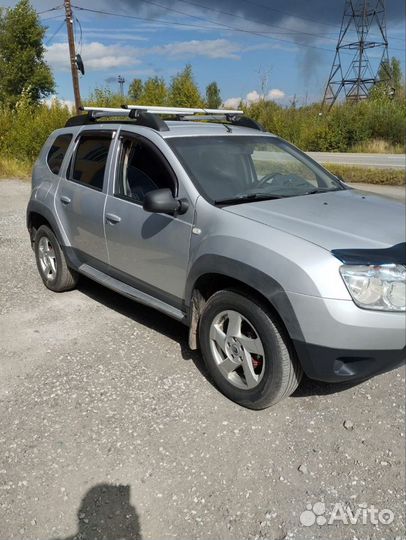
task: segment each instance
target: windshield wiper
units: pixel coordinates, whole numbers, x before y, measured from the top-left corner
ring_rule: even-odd
[[[343,190],[340,188],[316,188],[314,189],[303,193],[303,195],[309,195],[321,193],[325,193],[330,192]]]
[[[279,195],[272,195],[268,194],[268,195],[261,193],[255,193],[253,194],[248,194],[239,196],[231,198],[216,200],[213,202],[217,205],[228,205],[241,204],[249,202],[258,201],[271,200],[284,198],[287,196]]]

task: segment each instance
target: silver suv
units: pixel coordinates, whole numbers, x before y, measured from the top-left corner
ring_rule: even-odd
[[[27,224],[41,279],[51,291],[65,291],[74,288],[80,274],[188,325],[190,348],[200,348],[210,377],[224,394],[241,405],[255,409],[265,408],[290,395],[297,387],[304,371],[309,378],[332,382],[364,379],[402,364],[405,357],[405,213],[403,204],[352,189],[292,145],[269,133],[239,111],[209,111],[132,106],[121,109],[93,108],[69,120],[65,128],[55,131],[46,142],[33,171],[32,192],[27,211]],[[161,114],[172,115],[173,120],[163,121]]]

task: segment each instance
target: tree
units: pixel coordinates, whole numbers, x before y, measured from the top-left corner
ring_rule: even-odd
[[[168,94],[168,89],[164,79],[156,76],[157,77],[151,77],[144,82],[143,91],[140,97],[140,101],[142,104],[151,105],[162,106],[167,104]]]
[[[203,107],[203,100],[200,94],[200,92],[194,80],[191,64],[187,64],[182,72],[178,73],[176,76],[172,78],[169,95],[169,103],[171,106],[186,107]]]
[[[404,98],[405,88],[400,60],[394,57],[393,56],[389,62],[386,61],[382,62],[379,68],[377,78],[378,82],[376,84],[371,90],[370,95],[372,99],[378,99],[380,100],[390,98],[394,98],[402,101]]]
[[[0,100],[14,106],[22,94],[28,95],[31,101],[35,103],[55,91],[54,79],[50,68],[44,60],[45,49],[43,43],[46,28],[42,26],[37,14],[32,7],[29,0],[20,0],[14,8],[0,13]]]
[[[130,84],[128,93],[130,98],[136,102],[138,102],[141,97],[143,93],[144,87],[142,80],[135,78]]]
[[[218,109],[221,105],[222,101],[220,93],[220,89],[215,81],[209,84],[206,88],[206,107],[210,109]]]

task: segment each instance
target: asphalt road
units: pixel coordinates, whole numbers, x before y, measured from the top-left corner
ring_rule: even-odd
[[[406,163],[406,158],[405,154],[374,154],[352,153],[343,153],[311,152],[307,154],[320,163],[331,163],[345,165],[354,165],[375,168],[386,168],[405,169]]]
[[[38,275],[25,228],[24,215],[30,184],[14,181],[0,181],[1,334],[0,383],[0,539],[151,539],[266,539],[400,539],[404,535],[405,435],[405,372],[402,368],[352,387],[320,384],[305,380],[293,396],[273,408],[259,412],[246,410],[225,399],[204,376],[199,355],[188,351],[184,326],[84,279],[77,290],[59,295],[45,289]],[[336,503],[355,510],[372,506],[394,512],[392,523],[373,525],[369,519],[351,525],[346,517],[329,525],[325,521]]]

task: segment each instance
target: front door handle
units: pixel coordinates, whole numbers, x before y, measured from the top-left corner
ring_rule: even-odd
[[[119,223],[121,221],[121,217],[111,213],[107,213],[105,216],[106,222],[113,224]]]
[[[67,205],[71,203],[71,199],[69,197],[65,196],[61,196],[60,199],[62,203],[62,204]]]

